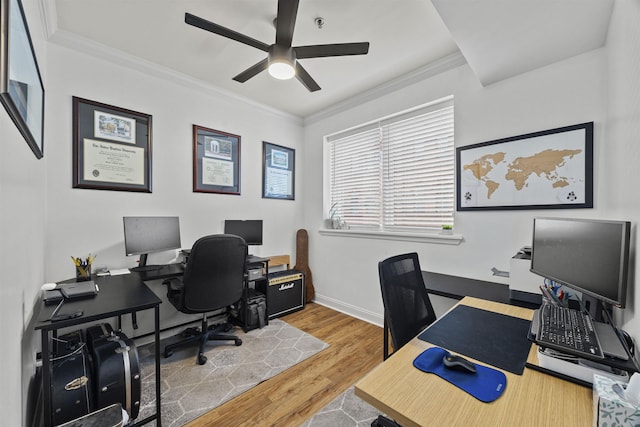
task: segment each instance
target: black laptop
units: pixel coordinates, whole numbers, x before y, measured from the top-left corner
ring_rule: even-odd
[[[92,297],[96,295],[98,291],[95,282],[92,280],[86,281],[70,283],[58,285],[58,289],[60,290],[63,295],[65,299],[75,299]]]

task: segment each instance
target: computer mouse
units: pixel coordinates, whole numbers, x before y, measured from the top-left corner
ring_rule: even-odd
[[[474,364],[461,356],[449,354],[444,356],[442,361],[445,367],[449,369],[456,370],[469,373],[476,373],[476,368]]]
[[[57,286],[57,284],[55,283],[46,283],[42,285],[41,288],[44,291],[46,291],[55,289]]]

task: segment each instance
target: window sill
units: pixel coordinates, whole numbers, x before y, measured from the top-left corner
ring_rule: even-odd
[[[459,234],[420,233],[380,231],[364,230],[338,229],[330,229],[322,228],[318,230],[319,235],[375,239],[384,240],[409,241],[428,243],[458,245],[463,241],[463,236]]]

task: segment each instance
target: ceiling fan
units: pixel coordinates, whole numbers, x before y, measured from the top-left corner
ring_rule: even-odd
[[[295,24],[299,0],[279,0],[277,15],[275,20],[276,30],[276,42],[270,45],[186,12],[184,21],[188,24],[256,48],[268,53],[267,57],[234,77],[233,80],[243,83],[266,69],[276,78],[285,79],[296,77],[309,91],[313,92],[322,89],[297,60],[311,58],[354,55],[363,55],[368,53],[369,42],[331,44],[315,45],[292,47],[292,40]]]

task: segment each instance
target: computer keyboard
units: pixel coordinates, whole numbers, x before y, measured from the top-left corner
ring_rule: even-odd
[[[580,355],[598,358],[605,358],[601,346],[594,328],[593,321],[589,315],[580,311],[549,303],[546,303],[541,306],[539,316],[539,328],[536,337],[536,341],[540,346],[553,348],[562,351],[576,355]]]

